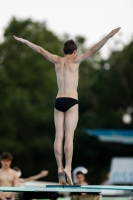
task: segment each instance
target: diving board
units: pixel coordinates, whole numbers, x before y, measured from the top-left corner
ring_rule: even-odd
[[[108,185],[90,185],[86,186],[80,186],[85,189],[85,188],[88,189],[86,188],[90,189],[94,189],[107,190],[126,190],[133,191],[133,186],[122,186]]]
[[[46,199],[57,200],[58,196],[58,193],[62,193],[69,192],[74,194],[81,195],[81,193],[93,194],[97,195],[101,194],[102,190],[124,190],[133,192],[133,186],[117,186],[111,185],[113,186],[99,185],[85,185],[87,186],[74,185],[72,186],[68,185],[62,186],[64,185],[46,185],[46,187],[7,187],[0,187],[0,191],[5,192],[15,192],[15,200],[22,200],[41,199]]]
[[[111,186],[105,185],[85,185],[87,186],[74,185],[72,186],[68,185],[62,186],[64,185],[46,185],[46,187],[29,187],[31,186],[25,187],[0,187],[0,191],[7,192],[49,192],[53,191],[58,192],[78,192],[76,191],[81,192],[101,192],[101,190],[126,190],[133,191],[133,186],[121,186],[109,185]]]
[[[86,193],[98,195],[101,193],[101,189],[91,188],[90,189],[86,188],[82,188],[82,186],[73,186],[65,185],[67,186],[59,185],[48,185],[45,187],[0,187],[0,191],[5,192],[14,192],[15,200],[23,200],[40,199],[46,199],[57,200],[58,198],[58,193],[63,193],[67,192],[79,195],[81,195],[81,193]]]
[[[76,192],[81,193],[85,192],[86,193],[100,193],[101,191],[101,189],[95,188],[88,188],[81,186],[74,186],[64,185],[66,186],[60,185],[48,185],[45,187],[28,187],[30,186],[26,187],[0,187],[0,191],[5,192],[69,192],[74,193]]]

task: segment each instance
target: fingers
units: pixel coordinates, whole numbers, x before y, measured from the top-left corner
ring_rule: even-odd
[[[15,35],[12,37],[15,37],[13,38],[17,40],[18,39]]]
[[[120,31],[121,27],[119,27],[115,29],[119,29]]]
[[[121,28],[122,27],[117,27],[119,28],[115,29],[119,31]]]
[[[14,39],[18,40],[19,42],[20,39],[14,35],[14,37],[13,35]]]
[[[118,32],[120,32],[118,31],[122,28],[120,27],[113,29],[112,32],[112,36],[113,36]]]
[[[114,31],[118,32],[121,28],[122,27],[117,27],[119,28],[114,29]]]

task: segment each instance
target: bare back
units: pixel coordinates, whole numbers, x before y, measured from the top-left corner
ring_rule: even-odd
[[[58,92],[57,97],[69,97],[73,98],[78,99],[77,86],[78,88],[78,72],[79,64],[75,62],[75,57],[70,55],[68,55],[64,57],[58,57],[58,61],[55,65],[56,77],[57,75]]]
[[[74,50],[72,54],[68,54],[64,56],[66,57],[60,57],[56,55],[52,54],[46,50],[41,47],[30,42],[29,41],[22,38],[19,38],[15,36],[14,37],[16,40],[26,44],[32,49],[37,52],[44,56],[46,59],[55,64],[56,73],[57,77],[58,91],[57,97],[67,97],[78,98],[77,90],[78,82],[78,71],[79,63],[80,63],[92,56],[93,54],[101,49],[108,40],[110,38],[114,36],[120,29],[120,27],[119,27],[115,29],[114,29],[105,37],[99,42],[95,44],[92,48],[85,53],[82,54],[78,56],[76,56],[76,49],[77,49],[75,44],[74,41],[70,40],[69,41],[69,45],[74,48],[71,50]],[[69,49],[70,51],[69,47],[67,50]]]

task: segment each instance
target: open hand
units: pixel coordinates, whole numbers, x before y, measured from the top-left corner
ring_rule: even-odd
[[[16,37],[15,35],[13,36],[15,40],[16,39],[18,41],[23,42],[21,43],[26,43],[27,40],[26,40],[22,38]]]
[[[109,35],[107,36],[112,37],[122,28],[120,27],[113,29],[109,34]]]

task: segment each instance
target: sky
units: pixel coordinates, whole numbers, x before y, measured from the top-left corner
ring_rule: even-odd
[[[83,35],[86,39],[86,46],[90,47],[94,44],[100,40],[109,33],[112,29],[117,27],[121,27],[121,31],[113,38],[115,39],[110,39],[100,52],[104,59],[108,57],[110,51],[116,49],[122,49],[123,45],[128,44],[133,38],[133,27],[132,23],[133,19],[133,0],[71,0],[22,0],[24,1],[16,0],[0,0],[0,41],[1,41],[5,26],[6,28],[10,20],[14,16],[18,19],[23,19],[30,18],[36,21],[42,22],[45,21],[47,22],[47,27],[51,30],[55,32],[59,37],[66,33],[70,35],[70,39],[77,35]],[[122,42],[116,43],[118,40]],[[21,35],[18,36],[21,37]]]

